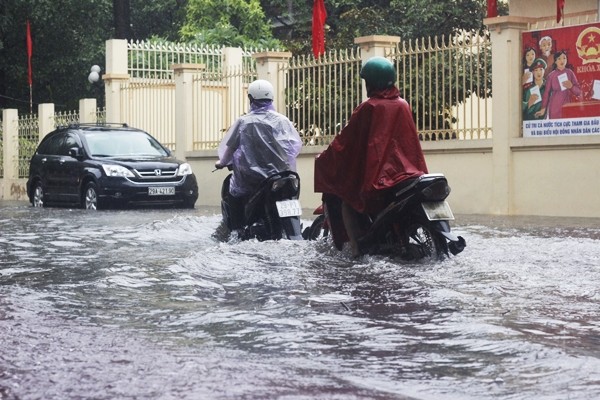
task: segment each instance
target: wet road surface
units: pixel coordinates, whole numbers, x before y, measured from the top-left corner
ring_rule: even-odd
[[[220,241],[213,235],[220,221],[219,209],[173,210],[117,210],[94,212],[69,209],[34,209],[23,203],[0,203],[0,399],[543,399],[600,399],[600,220],[548,218],[507,218],[483,216],[458,216],[452,228],[468,240],[464,253],[440,263],[408,263],[372,255],[356,261],[334,250],[329,242],[256,242]]]

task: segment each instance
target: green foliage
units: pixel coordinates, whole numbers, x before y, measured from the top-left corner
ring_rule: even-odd
[[[186,9],[188,0],[129,0],[131,8],[131,21],[134,40],[146,40],[151,37],[159,37],[172,42],[176,42],[180,41],[179,32],[185,21],[186,17]]]
[[[188,42],[196,42],[204,44],[211,44],[242,47],[258,47],[267,48],[278,47],[279,43],[272,36],[269,23],[258,0],[188,0],[186,21],[180,32],[182,40]]]
[[[483,19],[486,14],[487,0],[325,0],[328,16],[326,22],[326,49],[354,47],[354,39],[361,36],[372,35],[393,35],[408,40],[431,36],[450,35],[463,30],[481,32],[485,30]],[[290,51],[300,54],[307,54],[311,52],[312,0],[261,0],[261,4],[266,14],[275,25],[274,34]],[[499,1],[499,11],[502,16],[508,13],[507,3]]]
[[[32,62],[33,78],[33,91],[34,113],[38,103],[55,103],[58,109],[73,109],[77,107],[79,98],[97,96],[96,89],[86,80],[92,65],[97,64],[103,68],[104,60],[104,41],[110,37],[112,0],[89,0],[82,2],[75,0],[13,0],[1,2],[0,11],[0,108],[17,108],[22,112],[29,112],[29,89],[27,77],[26,20],[30,19],[33,48]]]

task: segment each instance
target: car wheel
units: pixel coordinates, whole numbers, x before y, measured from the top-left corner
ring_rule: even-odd
[[[82,208],[90,210],[96,210],[100,208],[99,203],[98,193],[96,184],[90,181],[85,187],[82,197],[82,201],[81,204]]]
[[[195,205],[196,199],[192,198],[185,198],[183,203],[183,207],[189,209],[194,209]]]
[[[32,203],[33,207],[44,207],[45,205],[45,197],[41,182],[42,181],[39,181],[35,183],[35,184],[33,192]]]

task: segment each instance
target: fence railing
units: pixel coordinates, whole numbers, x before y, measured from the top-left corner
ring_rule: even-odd
[[[401,43],[389,52],[388,57],[394,61],[397,69],[397,81],[403,97],[411,104],[416,124],[422,140],[482,139],[491,137],[491,44],[488,35],[464,33],[449,38],[439,37]],[[361,82],[359,75],[361,62],[360,49],[327,53],[318,60],[304,56],[292,58],[287,69],[288,74],[286,92],[287,115],[296,125],[306,145],[328,144],[347,122],[353,110],[362,101]]]
[[[483,139],[491,137],[491,43],[488,35],[464,32],[447,38],[443,36],[400,43],[388,56],[395,61],[398,77],[398,85],[403,96],[412,106],[416,125],[422,140],[475,139]]]
[[[16,116],[16,131],[18,143],[18,148],[14,153],[14,160],[16,167],[18,178],[27,178],[29,173],[29,163],[40,141],[40,117],[36,114],[25,114]],[[53,127],[64,126],[80,122],[80,115],[79,111],[60,111],[53,114]],[[4,134],[2,125],[2,121],[0,118],[0,178],[4,178]],[[98,123],[104,122],[106,118],[106,113],[105,109],[99,109],[95,112]]]
[[[240,68],[232,68],[224,72],[203,72],[196,75],[193,80],[192,108],[195,112],[193,119],[193,150],[199,150],[216,148],[230,125],[240,116],[248,112],[249,104],[247,96],[248,84],[257,78],[256,71],[253,65],[249,63],[243,63]]]
[[[19,116],[18,127],[18,132],[19,150],[17,159],[18,167],[18,178],[26,178],[29,173],[29,162],[34,153],[39,141],[39,120],[36,114]]]
[[[127,49],[129,81],[121,85],[120,96],[122,120],[133,126],[146,130],[172,150],[176,150],[176,88],[172,66],[176,64],[203,64],[202,71],[194,75],[192,86],[192,137],[185,150],[215,149],[229,125],[248,110],[247,85],[257,77],[257,67],[251,51],[245,49],[238,54],[242,61],[233,66],[224,65],[225,48],[141,42],[130,42]],[[411,104],[416,124],[422,140],[471,140],[491,138],[491,47],[489,36],[472,33],[465,33],[449,37],[439,37],[401,43],[389,49],[387,55],[397,66],[398,85],[404,98]],[[362,61],[360,48],[353,49],[332,51],[317,59],[311,56],[295,56],[279,68],[278,75],[284,77],[285,113],[296,126],[302,137],[305,145],[327,145],[346,124],[355,108],[363,100],[362,84],[359,74]],[[19,142],[18,169],[20,177],[26,177],[29,160],[39,140],[36,116],[19,117]],[[79,122],[80,115],[76,112],[55,113],[55,126]],[[98,110],[95,115],[98,121],[106,121],[106,110]]]
[[[287,115],[295,124],[303,140],[305,145],[325,145],[330,143],[338,132],[346,125],[354,109],[362,101],[362,85],[359,75],[361,64],[360,49],[355,49],[331,52],[324,55],[317,60],[311,56],[304,56],[292,58],[287,68],[286,97]]]
[[[143,41],[133,41],[128,43],[128,70],[131,78],[156,79],[162,80],[169,79],[173,79],[173,74],[172,65],[177,64],[204,64],[207,71],[220,71],[222,64],[223,47],[213,46],[202,46],[186,44],[153,42]]]
[[[121,104],[127,105],[122,108],[122,120],[137,128],[145,130],[150,133],[155,137],[164,145],[170,149],[175,150],[176,143],[175,136],[175,84],[173,80],[165,79],[138,78],[121,85],[120,96],[121,94]]]
[[[175,149],[174,94],[174,77],[172,68],[174,64],[203,64],[203,70],[193,78],[193,136],[187,150],[211,149],[217,146],[225,131],[237,117],[247,111],[246,85],[257,76],[255,63],[250,50],[242,50],[241,61],[233,70],[225,58],[226,48],[140,42],[130,42],[128,46],[128,72],[131,78],[129,82],[124,84],[121,100],[123,121],[149,131],[170,148]],[[463,33],[449,37],[436,37],[401,43],[389,50],[387,56],[396,63],[398,77],[398,85],[404,98],[411,104],[416,124],[422,140],[466,140],[491,138],[491,46],[489,35]],[[363,99],[362,84],[359,73],[362,61],[360,48],[334,50],[317,59],[311,56],[292,57],[287,64],[280,66],[279,75],[285,77],[285,110],[279,110],[288,116],[296,126],[306,145],[327,145],[346,124],[355,108]]]
[[[131,78],[156,79],[162,80],[167,79],[173,79],[173,71],[172,66],[176,64],[203,64],[207,73],[222,73],[224,65],[224,46],[202,45],[148,41],[132,41],[127,43],[128,55],[128,72]],[[243,64],[245,69],[255,67],[252,53],[263,51],[265,49],[242,49],[242,56]]]
[[[99,107],[96,111],[96,119],[97,123],[102,124],[106,123],[106,108],[104,107],[100,108]]]
[[[79,122],[80,118],[79,111],[68,111],[60,112],[60,111],[55,113],[55,118],[54,123],[55,127],[60,126],[65,126]]]

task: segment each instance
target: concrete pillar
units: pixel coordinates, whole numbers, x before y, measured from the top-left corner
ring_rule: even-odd
[[[79,117],[80,115],[79,122],[82,123],[97,123],[97,102],[95,98],[89,98],[87,99],[79,99]]]
[[[358,45],[361,49],[361,57],[363,64],[369,59],[376,56],[382,57],[386,57],[391,51],[395,49],[397,45],[400,41],[400,37],[395,36],[377,35],[372,35],[355,38],[354,43]],[[363,80],[362,87],[362,95],[363,101],[367,99],[366,87]]]
[[[195,111],[193,108],[193,76],[205,69],[205,64],[178,64],[171,66],[174,72],[175,84],[175,148],[175,156],[181,160],[185,160],[185,152],[193,150],[193,120]]]
[[[49,133],[55,129],[55,107],[53,103],[46,103],[38,105],[38,122],[39,142]]]
[[[243,88],[244,84],[243,63],[243,52],[241,48],[226,47],[223,52],[223,73],[226,78],[225,83],[227,90],[228,105],[226,110],[224,110],[224,114],[228,112],[227,121],[234,121],[248,110],[241,109],[240,105],[245,103],[244,99],[239,98],[240,94],[244,92]]]
[[[505,16],[502,17],[488,18],[483,20],[490,30],[492,47],[492,109],[493,145],[492,214],[509,215],[513,213],[513,182],[512,155],[510,145],[510,140],[521,136],[522,113],[521,104],[522,91],[521,74],[521,33],[528,28],[529,18]]]
[[[118,123],[129,122],[122,120],[121,109],[121,95],[120,91],[121,85],[128,82],[129,78],[127,60],[127,41],[122,39],[112,39],[106,41],[106,73],[102,77],[105,88],[106,112],[106,121],[112,123]]]
[[[268,80],[274,87],[274,105],[277,111],[283,114],[286,110],[285,103],[285,90],[287,85],[286,78],[286,68],[292,55],[290,52],[282,52],[269,51],[265,52],[255,53],[251,56],[256,59],[256,66],[258,79]]]
[[[0,188],[3,199],[14,199],[11,195],[11,187],[17,183],[18,177],[18,153],[19,149],[18,132],[18,110],[14,109],[2,109],[2,130],[3,134],[2,138],[3,142],[3,172],[2,187]]]

